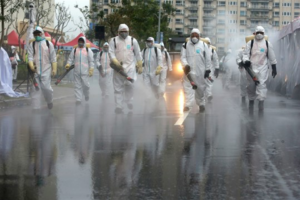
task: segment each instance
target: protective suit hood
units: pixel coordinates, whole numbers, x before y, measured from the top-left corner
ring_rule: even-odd
[[[154,44],[154,38],[152,37],[148,37],[146,41],[152,41]]]
[[[199,29],[193,28],[191,32],[191,36],[193,33],[197,33],[199,36],[200,38],[200,33]]]
[[[124,30],[129,31],[129,27],[125,24],[120,24],[118,30],[119,31]]]
[[[106,42],[105,42],[103,46],[103,47],[108,46],[110,45]]]
[[[45,36],[44,32],[42,28],[38,26],[37,25],[33,32],[34,33],[36,31],[38,31],[42,33],[42,36],[41,37],[45,38]]]
[[[81,39],[83,39],[84,43],[84,47],[86,47],[86,38],[83,36],[79,38],[78,41]]]

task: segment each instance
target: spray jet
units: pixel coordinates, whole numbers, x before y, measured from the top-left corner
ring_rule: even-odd
[[[124,77],[129,81],[132,83],[134,82],[134,79],[133,79],[126,74],[123,70],[124,69],[121,69],[114,64],[113,65],[113,61],[110,65],[110,67],[120,74],[120,75]],[[122,66],[122,63],[121,64]]]
[[[69,69],[68,69],[59,77],[55,83],[55,85],[58,85],[65,76],[73,69],[74,69],[75,65],[71,65]]]

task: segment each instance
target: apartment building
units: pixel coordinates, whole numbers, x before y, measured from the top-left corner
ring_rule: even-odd
[[[207,36],[211,38],[213,44],[217,46],[219,52],[224,52],[229,47],[232,40],[243,37],[252,33],[257,25],[261,25],[265,27],[267,31],[279,30],[284,26],[290,23],[296,17],[300,16],[300,0],[164,0],[165,3],[170,3],[177,9],[174,16],[171,17],[169,27],[179,34],[188,34],[192,28],[199,28],[203,36]],[[106,14],[113,12],[113,10],[107,4],[112,4],[121,5],[121,0],[90,0],[90,4],[95,3],[99,6],[101,6]]]

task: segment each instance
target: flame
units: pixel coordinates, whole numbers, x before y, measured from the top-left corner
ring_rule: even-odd
[[[183,72],[183,68],[180,62],[177,64],[177,69],[179,72]]]

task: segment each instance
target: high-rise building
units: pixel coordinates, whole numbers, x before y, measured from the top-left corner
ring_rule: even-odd
[[[257,25],[261,25],[265,27],[267,31],[279,30],[284,26],[290,23],[296,17],[300,16],[300,4],[299,0],[164,0],[164,2],[172,4],[176,9],[175,15],[171,17],[169,27],[179,34],[188,34],[192,28],[199,28],[203,36],[207,36],[211,38],[213,44],[217,46],[219,52],[225,51],[236,38],[241,38],[252,33]],[[107,4],[112,4],[121,5],[121,0],[90,0],[90,4],[95,3],[103,9],[104,13],[108,14],[114,11]]]

